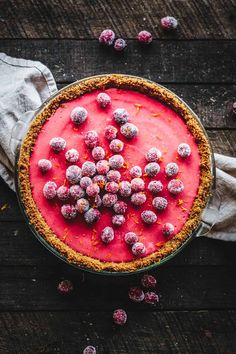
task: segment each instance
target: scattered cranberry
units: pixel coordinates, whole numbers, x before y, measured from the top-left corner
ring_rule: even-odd
[[[117,129],[117,128],[111,125],[109,125],[105,127],[105,138],[110,141],[116,138],[118,130]]]
[[[85,176],[81,178],[80,183],[81,188],[86,189],[91,183],[92,185],[92,179],[90,177],[86,176]]]
[[[109,166],[113,169],[119,169],[123,166],[124,162],[124,160],[122,156],[122,155],[117,154],[112,156],[109,159]]]
[[[96,348],[93,346],[90,345],[88,346],[83,350],[83,354],[96,354]]]
[[[151,162],[146,165],[144,169],[146,174],[150,177],[153,177],[159,173],[160,169],[160,168],[159,164],[155,162]]]
[[[85,192],[80,185],[74,184],[76,185],[71,186],[69,190],[70,192],[71,197],[75,200],[79,199],[85,196]]]
[[[129,197],[131,195],[132,191],[130,182],[126,181],[121,181],[123,182],[120,182],[119,194],[123,197]]]
[[[50,200],[54,198],[56,196],[57,192],[57,186],[55,182],[51,181],[50,181],[46,183],[45,184],[43,188],[43,193],[45,197],[45,198]]]
[[[157,294],[154,292],[148,291],[150,292],[146,292],[144,298],[145,303],[153,305],[159,302],[159,298]]]
[[[190,146],[186,143],[182,143],[178,146],[177,150],[178,154],[181,158],[186,158],[190,156],[191,154],[191,150]]]
[[[146,250],[146,249],[143,243],[139,242],[137,242],[133,244],[132,249],[131,249],[133,254],[136,256],[140,256],[144,254]]]
[[[110,182],[115,181],[113,182],[119,183],[121,176],[120,172],[116,170],[110,170],[107,174],[107,180]]]
[[[142,289],[138,287],[131,287],[129,290],[128,295],[130,300],[134,301],[135,302],[142,302],[144,299],[144,293]]]
[[[141,279],[141,283],[144,288],[155,288],[157,283],[156,278],[154,276],[147,274],[145,274]]]
[[[49,171],[50,169],[51,171],[52,165],[52,164],[50,160],[44,159],[40,159],[38,162],[38,166],[42,173],[45,173]]]
[[[113,44],[115,37],[115,32],[110,29],[106,29],[102,31],[99,37],[99,42],[104,45],[111,46]]]
[[[147,161],[150,162],[155,162],[159,160],[162,156],[162,154],[160,150],[154,147],[149,149],[145,156]]]
[[[71,163],[74,163],[78,161],[79,157],[79,152],[75,149],[71,149],[67,151],[65,155],[66,160]]]
[[[64,201],[68,199],[70,195],[70,191],[69,191],[68,187],[64,186],[60,186],[57,190],[57,196],[59,200]]]
[[[117,202],[117,198],[118,199],[116,194],[108,193],[104,194],[104,195],[102,199],[102,202],[105,207],[111,207]]]
[[[173,30],[177,28],[178,24],[177,18],[176,20],[175,18],[170,16],[165,16],[167,17],[164,17],[160,20],[161,26],[164,30]]]
[[[123,201],[118,201],[113,205],[113,209],[116,214],[125,214],[127,210],[127,203],[126,203]]]
[[[75,207],[78,213],[82,214],[89,210],[89,204],[88,200],[84,198],[81,198],[77,200],[76,203]]]
[[[55,152],[59,152],[65,149],[66,145],[66,141],[63,138],[59,137],[55,137],[50,140],[49,144],[54,151]]]
[[[146,201],[146,196],[144,192],[139,192],[132,194],[131,199],[131,201],[134,205],[138,206],[143,205]]]
[[[178,179],[172,179],[168,184],[167,189],[168,187],[169,192],[174,195],[176,195],[180,193],[184,190],[184,185],[182,181]]]
[[[179,170],[179,168],[177,164],[173,162],[169,163],[168,163],[165,168],[165,172],[168,177],[172,177],[178,174]]]
[[[96,167],[95,163],[94,163],[90,161],[85,161],[82,166],[82,176],[86,176],[91,177],[95,175],[96,171]]]
[[[107,181],[106,177],[103,175],[95,175],[93,178],[93,183],[96,183],[98,185],[100,189],[104,189],[105,185],[106,185]]]
[[[129,115],[127,111],[123,108],[117,108],[113,113],[113,117],[116,123],[120,125],[124,124],[128,121]]]
[[[140,166],[133,166],[130,170],[130,176],[133,178],[137,178],[142,176],[142,170]]]
[[[97,97],[97,101],[101,108],[106,108],[111,102],[111,97],[107,94],[103,92],[102,92],[98,94]]]
[[[112,227],[106,226],[108,227],[105,227],[102,231],[100,236],[102,241],[107,244],[111,242],[114,238],[114,231]]]
[[[131,180],[131,187],[134,192],[136,192],[143,191],[145,187],[145,183],[144,183],[143,179],[139,178],[135,178]]]
[[[141,219],[142,219],[144,223],[148,224],[152,224],[156,222],[157,221],[157,217],[155,213],[153,211],[149,210],[146,210],[141,213]]]
[[[117,215],[113,215],[112,218],[112,224],[118,227],[123,225],[125,223],[125,219],[124,215],[120,214],[115,214]]]
[[[100,218],[100,213],[97,209],[91,208],[89,210],[85,212],[84,216],[86,223],[91,224],[98,221]]]
[[[73,291],[74,287],[72,282],[69,280],[63,280],[58,284],[57,289],[58,290],[60,294],[65,295],[69,294]]]
[[[98,135],[96,131],[94,130],[90,130],[92,131],[88,131],[85,135],[84,139],[85,143],[88,148],[93,148],[97,145],[98,141]]]
[[[114,49],[117,51],[123,51],[126,47],[127,45],[125,40],[121,38],[120,38],[116,39],[116,40],[114,44]]]
[[[150,44],[152,42],[153,38],[151,33],[145,30],[144,30],[140,32],[139,31],[138,38],[139,42],[146,44]]]
[[[95,183],[90,184],[86,189],[86,192],[89,197],[94,197],[98,194],[100,193],[100,189],[98,185]]]
[[[130,246],[131,246],[138,242],[138,238],[139,239],[136,233],[132,232],[129,232],[125,234],[124,239],[127,245],[128,244]]]
[[[149,182],[148,186],[148,190],[153,194],[156,194],[162,191],[163,189],[163,185],[161,181],[154,180],[154,181]]]
[[[153,207],[158,210],[161,211],[167,208],[168,204],[168,202],[166,198],[160,197],[155,197],[152,202]]]
[[[119,325],[123,325],[125,324],[127,320],[127,316],[126,312],[122,309],[118,309],[113,312],[113,320],[115,324]]]
[[[124,144],[121,140],[117,139],[114,139],[111,141],[109,146],[112,152],[117,153],[121,152],[123,150]]]
[[[134,124],[130,123],[126,123],[121,126],[120,131],[123,136],[128,139],[131,139],[137,136],[139,132],[139,129]]]
[[[170,223],[165,223],[162,227],[162,232],[165,237],[167,237],[171,235],[174,231],[174,226]]]
[[[72,165],[68,167],[66,171],[66,176],[67,180],[72,184],[75,184],[79,182],[81,178],[81,168],[76,165]]]
[[[119,187],[118,183],[114,182],[108,182],[105,187],[105,190],[109,193],[117,193],[119,189]]]
[[[69,204],[64,204],[66,205],[62,205],[61,209],[61,213],[64,218],[70,220],[75,218],[77,214],[77,212],[74,206]]]
[[[232,106],[232,111],[235,115],[236,113],[236,102],[234,102]]]
[[[105,152],[103,148],[99,146],[95,147],[94,147],[92,151],[92,155],[94,159],[94,160],[98,161],[99,160],[103,160],[105,156]]]
[[[107,160],[101,160],[97,162],[96,167],[98,173],[102,175],[103,175],[107,174],[110,168],[109,163]]]
[[[79,107],[76,107],[72,110],[70,115],[72,122],[76,124],[76,125],[80,125],[86,121],[88,114],[87,110],[83,107],[77,106]]]

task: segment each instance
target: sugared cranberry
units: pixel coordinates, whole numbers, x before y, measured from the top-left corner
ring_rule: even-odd
[[[98,221],[100,218],[100,213],[97,209],[91,208],[89,210],[85,212],[84,216],[86,223],[91,224]]]
[[[77,106],[79,107],[75,107],[71,112],[70,117],[73,123],[75,123],[77,125],[81,125],[87,118],[88,114],[87,110],[83,107]]]
[[[93,201],[93,207],[95,208],[99,208],[102,204],[102,200],[100,196],[101,195],[96,195]]]
[[[68,199],[70,195],[70,191],[69,191],[68,187],[64,186],[60,186],[57,190],[57,195],[58,199],[64,201]]]
[[[93,346],[90,345],[88,346],[83,350],[83,354],[96,354],[96,348]]]
[[[120,214],[115,214],[117,215],[113,215],[112,218],[112,224],[118,227],[124,224],[125,223],[125,219],[124,215]]]
[[[76,185],[71,186],[69,190],[70,192],[71,197],[75,200],[79,199],[85,196],[85,192],[80,185],[74,184]]]
[[[74,163],[78,161],[79,157],[79,152],[75,149],[71,149],[67,151],[65,155],[66,160],[71,163]]]
[[[113,181],[117,183],[120,181],[121,175],[119,171],[115,170],[110,170],[107,174],[106,176],[108,181],[111,182]]]
[[[113,312],[113,320],[115,324],[119,325],[123,325],[125,324],[127,320],[127,316],[126,312],[122,309],[118,309]]]
[[[139,192],[132,194],[131,199],[132,204],[136,205],[137,206],[143,205],[146,201],[146,196],[144,192]]]
[[[144,299],[144,293],[142,289],[138,287],[131,287],[129,290],[128,295],[130,300],[134,301],[135,302],[142,302]]]
[[[102,241],[107,244],[111,242],[114,238],[114,231],[112,227],[106,226],[108,227],[105,227],[102,231],[100,236]]]
[[[144,169],[146,174],[150,177],[153,177],[159,173],[160,169],[160,167],[158,163],[154,162],[151,162],[147,164]]]
[[[153,211],[149,210],[146,210],[141,213],[141,218],[144,223],[148,224],[152,224],[156,222],[157,221],[157,217],[155,213]]]
[[[142,176],[142,170],[140,166],[133,166],[130,170],[130,176],[133,178],[137,178]]]
[[[102,199],[102,202],[105,207],[111,207],[117,202],[117,198],[118,199],[116,194],[108,193],[104,194],[104,195]]]
[[[64,204],[66,205],[62,205],[61,209],[61,213],[64,218],[70,220],[75,218],[77,214],[77,212],[74,206],[69,204]]]
[[[152,194],[156,194],[162,191],[163,189],[163,185],[161,181],[153,180],[155,181],[150,181],[148,185],[148,189]]]
[[[100,193],[100,189],[98,185],[95,183],[90,184],[86,189],[86,192],[88,196],[93,197],[94,197],[98,194]]]
[[[123,108],[117,108],[113,113],[113,117],[116,123],[120,125],[124,124],[128,121],[129,115],[129,113]]]
[[[165,237],[167,237],[171,235],[174,231],[174,226],[170,223],[167,223],[163,224],[162,228],[162,232]]]
[[[127,45],[125,40],[121,38],[117,38],[119,39],[116,39],[114,45],[114,49],[117,51],[123,51]]]
[[[66,145],[66,141],[63,138],[59,137],[55,137],[50,140],[49,144],[51,147],[55,152],[59,152],[65,149]]]
[[[184,190],[184,185],[182,181],[178,179],[172,179],[168,184],[167,189],[168,187],[168,190],[171,194],[176,195],[180,193]]]
[[[123,150],[124,144],[121,140],[117,139],[114,139],[111,141],[109,146],[112,152],[117,153],[121,152]]]
[[[82,174],[81,173],[81,168],[76,165],[72,165],[68,167],[66,171],[66,177],[68,181],[72,184],[75,184],[79,182],[81,178]]]
[[[106,175],[108,172],[110,168],[109,163],[107,160],[102,160],[98,161],[96,165],[97,173],[101,175]]]
[[[63,295],[67,295],[71,293],[72,292],[74,288],[73,283],[69,280],[63,280],[60,282],[59,283],[57,287],[58,292]]]
[[[173,162],[168,163],[165,167],[165,172],[167,176],[168,177],[172,177],[178,174],[179,170],[179,168],[177,164]]]
[[[120,183],[119,194],[123,197],[129,197],[131,195],[132,191],[130,182],[126,181],[121,181]]]
[[[131,246],[136,243],[137,243],[139,239],[136,233],[132,232],[129,232],[125,234],[124,239],[127,245],[128,244],[130,246]]]
[[[186,143],[182,143],[178,146],[177,150],[178,154],[181,158],[186,158],[190,156],[191,154],[191,150],[190,146]]]
[[[115,32],[110,29],[106,29],[102,31],[99,37],[99,41],[101,44],[109,46],[113,44],[115,37]]]
[[[168,204],[168,202],[166,198],[160,197],[155,197],[152,202],[153,207],[158,210],[161,211],[167,208]]]
[[[92,155],[94,159],[94,160],[99,161],[99,160],[103,160],[105,156],[105,152],[103,148],[99,146],[95,147],[94,147],[92,151]]]
[[[85,176],[81,178],[80,183],[81,188],[86,189],[91,183],[92,185],[92,179],[90,177],[86,176]]]
[[[93,148],[97,145],[98,141],[98,135],[96,131],[94,130],[90,130],[92,131],[88,131],[85,135],[84,140],[87,147],[92,149]]]
[[[51,181],[50,181],[46,183],[45,184],[43,188],[43,193],[46,199],[51,200],[51,199],[55,198],[55,197],[57,193],[57,186],[55,182]]]
[[[141,279],[141,283],[143,287],[148,289],[149,288],[155,288],[157,283],[156,278],[154,276],[147,274],[145,274]]]
[[[100,107],[105,108],[111,103],[111,97],[106,93],[102,92],[98,94],[97,97],[97,101],[100,106]]]
[[[152,42],[153,38],[151,33],[145,30],[144,30],[140,32],[139,31],[138,38],[139,42],[146,44],[150,44]]]
[[[119,187],[118,183],[114,182],[108,182],[107,184],[106,182],[105,190],[109,193],[117,193],[119,189]]]
[[[120,129],[121,134],[126,138],[129,139],[131,139],[137,136],[139,132],[139,130],[136,125],[135,125],[131,123],[127,123],[123,125],[122,125]]]
[[[160,150],[154,147],[149,149],[145,156],[147,161],[150,162],[155,162],[159,160],[161,158],[162,154]]]
[[[44,159],[40,159],[38,162],[38,166],[42,173],[47,173],[50,169],[51,171],[52,165],[52,164],[50,160]]]
[[[154,305],[159,302],[159,298],[157,294],[154,292],[149,291],[145,293],[144,298],[145,303],[149,304]]]
[[[124,162],[123,156],[118,154],[114,155],[109,158],[109,166],[113,169],[119,169],[123,166]]]
[[[236,102],[234,102],[232,106],[232,110],[233,114],[236,114]]]
[[[125,214],[127,210],[127,203],[126,203],[123,201],[118,201],[113,205],[113,209],[116,214]]]
[[[100,189],[104,189],[107,182],[107,180],[105,176],[103,175],[95,175],[93,178],[93,183],[96,183],[99,187]]]
[[[116,138],[118,130],[117,129],[117,128],[111,125],[109,125],[105,127],[105,138],[110,141]]]
[[[161,26],[164,30],[173,30],[177,28],[178,24],[178,23],[177,19],[171,16],[167,16],[165,17],[164,17],[160,20]]]
[[[88,200],[84,198],[81,198],[77,200],[76,203],[75,207],[78,213],[82,214],[89,210],[89,204]]]
[[[144,183],[143,179],[139,178],[135,178],[131,180],[131,187],[134,192],[136,192],[143,191],[145,187],[145,183]]]
[[[96,171],[96,166],[94,162],[89,161],[85,161],[82,166],[82,176],[86,176],[91,177],[95,175]]]
[[[136,256],[140,256],[144,254],[146,250],[146,249],[143,243],[139,242],[135,242],[137,243],[134,243],[131,249],[133,254]]]

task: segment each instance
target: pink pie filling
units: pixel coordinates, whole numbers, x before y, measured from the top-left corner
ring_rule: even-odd
[[[136,232],[139,236],[139,241],[144,243],[146,250],[145,256],[158,250],[167,240],[161,233],[162,223],[170,222],[175,226],[175,232],[168,239],[172,237],[181,230],[188,216],[198,190],[200,177],[200,158],[197,145],[183,120],[171,109],[159,102],[143,94],[137,92],[112,88],[105,91],[111,96],[112,102],[106,109],[100,108],[96,101],[98,90],[85,95],[75,100],[66,103],[56,111],[44,125],[38,136],[31,158],[30,175],[33,197],[38,208],[46,222],[59,239],[81,254],[90,256],[103,261],[124,262],[130,261],[135,258],[130,249],[124,241],[124,234],[130,231]],[[145,154],[150,147],[156,147],[162,151],[164,157],[160,163],[161,170],[155,178],[144,177],[146,189],[149,181],[157,179],[162,181],[165,189],[157,195],[167,198],[169,204],[166,210],[161,212],[155,211],[152,206],[153,197],[150,192],[146,190],[147,198],[146,203],[139,207],[134,207],[127,198],[128,210],[126,216],[126,222],[120,227],[115,229],[115,238],[109,245],[103,244],[100,238],[100,233],[105,226],[112,226],[111,218],[113,214],[112,209],[101,207],[101,220],[89,227],[80,215],[74,221],[65,220],[60,211],[62,203],[58,200],[48,201],[43,195],[43,186],[48,180],[55,181],[58,187],[64,183],[66,169],[69,165],[65,158],[65,152],[69,149],[74,148],[78,150],[80,154],[79,160],[76,164],[80,167],[85,160],[93,161],[90,150],[84,144],[83,136],[89,130],[96,130],[99,135],[99,143],[110,156],[109,143],[104,137],[104,129],[109,124],[117,126],[112,117],[112,112],[117,108],[125,108],[129,113],[131,122],[139,127],[139,135],[128,142],[118,131],[118,136],[125,144],[122,154],[126,163],[126,168],[120,169],[122,180],[130,180],[129,170],[132,166],[139,165],[143,169],[146,163]],[[184,191],[177,196],[173,196],[166,190],[169,179],[165,176],[164,167],[168,162],[177,162],[180,170],[177,177],[183,181],[185,187]],[[84,106],[88,112],[88,118],[85,123],[76,128],[70,119],[70,111],[77,106]],[[144,224],[141,220],[140,213],[147,208],[156,212],[158,219],[157,223],[149,226]],[[58,153],[53,152],[49,145],[50,139],[59,136],[66,140],[67,145],[65,150]],[[184,160],[177,157],[177,148],[179,144],[184,142],[190,145],[192,152],[191,156]],[[47,174],[42,175],[37,165],[38,160],[44,158],[51,160],[53,167]]]

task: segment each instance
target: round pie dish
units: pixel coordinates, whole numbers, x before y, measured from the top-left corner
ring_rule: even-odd
[[[200,235],[204,227],[201,217],[210,197],[214,179],[214,162],[211,147],[205,131],[197,117],[187,105],[173,93],[160,85],[145,79],[128,75],[108,74],[82,79],[64,88],[44,103],[36,113],[20,148],[16,164],[16,181],[18,200],[31,229],[38,239],[52,252],[63,260],[81,269],[99,273],[120,275],[143,271],[164,263],[173,257],[195,236]],[[145,203],[139,206],[133,204],[132,198],[122,195],[117,198],[124,201],[128,207],[125,217],[125,223],[118,227],[111,223],[114,210],[106,205],[98,206],[88,197],[91,209],[99,209],[100,219],[95,223],[87,225],[84,215],[78,215],[72,220],[65,219],[61,213],[61,209],[66,202],[57,199],[49,200],[44,197],[43,190],[45,183],[52,181],[58,186],[72,187],[74,182],[68,181],[66,172],[71,165],[75,165],[81,168],[86,161],[98,164],[91,149],[85,143],[87,131],[97,131],[99,139],[99,145],[106,151],[103,159],[109,162],[110,169],[116,168],[109,161],[116,153],[112,152],[104,133],[108,125],[115,127],[118,133],[117,137],[125,146],[120,154],[125,161],[119,170],[121,177],[118,186],[124,181],[131,182],[130,169],[138,164],[142,170],[142,178],[144,185]],[[136,125],[138,134],[131,139],[123,135],[124,122],[114,121],[114,111],[121,108],[129,114],[128,122]],[[159,170],[154,176],[150,176],[147,167],[147,152],[153,147],[160,150],[162,155],[158,157]],[[137,256],[131,249],[123,239],[128,232],[135,232],[141,244],[145,246],[145,251]],[[80,126],[71,120],[71,113],[77,106],[86,108],[89,117]],[[66,147],[59,152],[53,151],[49,142],[56,137],[62,137],[66,142]],[[100,237],[106,226],[113,227],[115,236],[109,244],[103,242]],[[172,179],[183,182],[184,190],[178,195],[170,192],[169,185]],[[177,148],[182,143],[187,143],[191,150],[191,156],[185,159],[178,155]],[[73,164],[65,160],[65,153],[70,149],[76,149],[79,153],[79,159]],[[41,173],[38,167],[38,162],[41,158],[51,161],[52,169],[47,173]],[[166,199],[168,203],[166,210],[155,210],[153,199],[158,196]],[[144,223],[141,214],[149,209],[156,215],[153,224]],[[162,189],[157,195],[153,195],[148,188],[151,181],[161,181]],[[97,98],[100,93],[105,93],[112,99],[106,107],[102,107]],[[177,165],[179,170],[170,177],[166,167],[170,163]],[[175,231],[168,235],[163,234],[163,226],[170,223]],[[103,190],[100,194],[102,200],[107,191]]]

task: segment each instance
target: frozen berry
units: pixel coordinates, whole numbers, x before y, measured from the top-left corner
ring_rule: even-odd
[[[126,312],[122,309],[118,309],[113,312],[113,320],[115,324],[119,325],[123,325],[125,324],[127,320],[127,316]]]
[[[91,208],[89,210],[85,212],[84,216],[86,223],[91,224],[98,221],[100,218],[100,213],[97,209]]]
[[[167,189],[168,187],[168,190],[171,194],[176,195],[180,193],[184,190],[184,185],[182,181],[178,179],[172,179],[168,184]]]
[[[71,149],[67,151],[65,155],[66,160],[71,163],[74,163],[78,161],[79,157],[79,152],[75,149]]]
[[[150,44],[152,42],[153,38],[151,33],[145,30],[144,30],[140,32],[139,31],[138,38],[139,42],[146,44]]]
[[[122,155],[117,154],[112,156],[109,159],[109,166],[113,169],[119,169],[123,166],[124,162],[124,160],[122,156]]]
[[[63,201],[68,199],[70,195],[70,192],[68,187],[64,186],[60,186],[57,190],[57,195],[58,199]]]
[[[93,183],[96,183],[99,187],[100,189],[104,189],[107,182],[107,180],[105,176],[103,175],[95,175],[93,178]]]
[[[75,207],[78,213],[82,214],[89,210],[89,204],[88,200],[84,198],[81,198],[77,200],[76,203]]]
[[[146,201],[146,196],[144,192],[140,192],[132,194],[131,199],[132,204],[133,204],[137,206],[143,205]]]
[[[165,17],[164,17],[160,20],[161,26],[164,30],[172,30],[177,28],[178,24],[178,23],[177,19],[171,16],[167,16]]]
[[[106,226],[108,227],[105,227],[102,231],[100,236],[102,241],[107,244],[111,242],[114,238],[114,231],[112,227]]]
[[[103,148],[99,146],[95,147],[94,147],[92,151],[92,155],[94,159],[94,160],[98,161],[99,160],[103,160],[105,156],[105,152]]]
[[[57,289],[60,294],[65,295],[69,294],[73,291],[74,287],[73,284],[70,280],[63,280],[58,284]]]
[[[125,223],[125,219],[124,215],[120,214],[115,214],[117,215],[113,215],[112,218],[112,224],[119,227],[120,226],[124,224]]]
[[[155,197],[152,202],[153,207],[158,210],[161,211],[167,208],[168,204],[168,202],[166,198],[160,197]]]
[[[105,207],[111,207],[117,202],[117,198],[118,199],[116,194],[108,193],[104,194],[104,195],[102,199],[102,202]]]
[[[65,219],[66,219],[70,220],[75,218],[77,214],[77,212],[74,206],[69,204],[66,204],[61,207],[61,213]]]
[[[148,224],[152,224],[156,222],[157,221],[157,217],[155,213],[153,211],[149,210],[146,210],[141,213],[141,218],[144,223]]]
[[[135,242],[137,243],[134,243],[131,249],[133,254],[136,256],[140,256],[144,254],[146,250],[146,249],[143,243],[139,242]]]
[[[120,125],[124,124],[128,121],[129,115],[129,113],[123,108],[117,108],[113,113],[113,117],[116,123]]]
[[[127,123],[123,125],[122,125],[120,129],[121,134],[126,138],[129,139],[131,139],[137,136],[139,132],[138,127],[131,123]]]
[[[114,49],[117,51],[123,51],[127,45],[125,40],[121,38],[117,38],[119,39],[116,39],[114,45]]]
[[[144,288],[155,288],[157,283],[156,278],[154,276],[147,274],[145,274],[141,279],[141,283]]]
[[[59,152],[65,149],[66,145],[66,141],[63,138],[59,137],[55,137],[51,139],[49,143],[51,147],[55,152]]]
[[[98,94],[97,97],[97,101],[100,106],[100,107],[105,108],[111,103],[111,97],[107,94],[103,92],[102,92]]]
[[[70,115],[72,122],[78,125],[82,124],[87,118],[88,114],[87,110],[83,107],[77,106],[79,107],[76,107],[72,110]]]
[[[137,243],[139,238],[138,237],[136,233],[132,232],[129,232],[125,234],[124,239],[127,245],[128,244],[130,246],[131,246],[136,243]]]
[[[45,184],[43,188],[43,193],[46,199],[52,199],[56,196],[57,192],[57,186],[55,182],[51,181],[50,181],[46,183]]]
[[[177,164],[173,162],[168,163],[165,167],[165,172],[167,176],[168,177],[172,177],[178,174],[179,170],[179,168]]]
[[[115,170],[110,170],[107,174],[106,176],[108,181],[110,182],[114,182],[118,183],[120,181],[121,175],[119,171]]]
[[[154,147],[149,149],[145,156],[147,161],[150,162],[155,162],[159,160],[161,158],[162,154],[160,150]]]
[[[99,195],[100,190],[99,186],[95,183],[90,184],[86,189],[86,192],[89,197],[95,197],[98,193]]]
[[[111,125],[109,125],[105,127],[105,138],[110,141],[116,138],[118,130],[117,129],[117,128]]]
[[[99,37],[99,41],[101,44],[109,46],[113,44],[115,37],[115,32],[110,29],[106,29],[102,31]]]
[[[162,191],[163,189],[163,185],[161,181],[153,180],[155,181],[150,181],[148,185],[148,189],[152,194],[156,194]]]
[[[114,182],[108,182],[105,187],[105,190],[109,193],[117,193],[119,189],[119,187],[118,183]]]
[[[128,295],[130,300],[134,301],[135,302],[142,302],[144,299],[144,293],[142,289],[138,287],[131,287],[129,290]]]
[[[119,194],[123,197],[129,197],[131,195],[132,191],[130,182],[126,181],[121,181],[120,183]]]
[[[96,171],[96,166],[94,162],[89,161],[85,161],[82,166],[82,176],[86,176],[91,177],[95,175]]]
[[[154,162],[151,162],[147,164],[144,169],[146,174],[150,177],[153,177],[159,173],[160,169],[160,167],[158,163]]]
[[[80,185],[74,184],[76,185],[71,186],[69,190],[70,192],[71,197],[75,200],[79,199],[85,196],[85,192]]]
[[[94,130],[90,130],[92,131],[88,131],[85,135],[84,139],[85,143],[88,148],[93,148],[97,145],[98,141],[98,135],[96,131]]]
[[[191,154],[191,150],[190,146],[186,143],[182,143],[178,146],[177,150],[178,154],[181,158],[186,158],[190,156]]]
[[[137,178],[142,176],[142,170],[140,166],[133,166],[130,170],[130,176],[133,178]]]
[[[121,140],[117,139],[115,139],[111,141],[109,146],[112,152],[117,153],[121,152],[123,150],[124,144]]]
[[[109,163],[107,160],[102,160],[98,161],[96,165],[97,173],[101,175],[106,175],[108,172],[110,168]]]
[[[159,302],[159,298],[158,295],[154,292],[149,291],[145,293],[144,298],[145,303],[153,305]]]
[[[123,201],[118,201],[113,205],[113,209],[116,214],[125,214],[127,210],[127,203],[126,203]]]
[[[134,192],[136,192],[143,191],[145,187],[145,183],[144,183],[143,179],[139,178],[135,178],[131,180],[131,187]]]
[[[49,171],[50,169],[51,171],[52,165],[52,164],[50,160],[44,159],[40,159],[38,162],[38,166],[42,173],[45,173]]]
[[[72,184],[75,184],[79,182],[81,178],[81,168],[76,165],[72,165],[68,167],[66,171],[66,177],[68,181]]]
[[[90,177],[86,176],[85,176],[81,178],[80,183],[81,188],[86,189],[91,183],[92,185],[92,179]]]
[[[167,223],[163,224],[162,228],[162,232],[165,237],[169,236],[170,235],[174,232],[174,226],[170,223]]]
[[[90,345],[88,346],[83,350],[83,354],[96,354],[96,348],[93,346]]]

